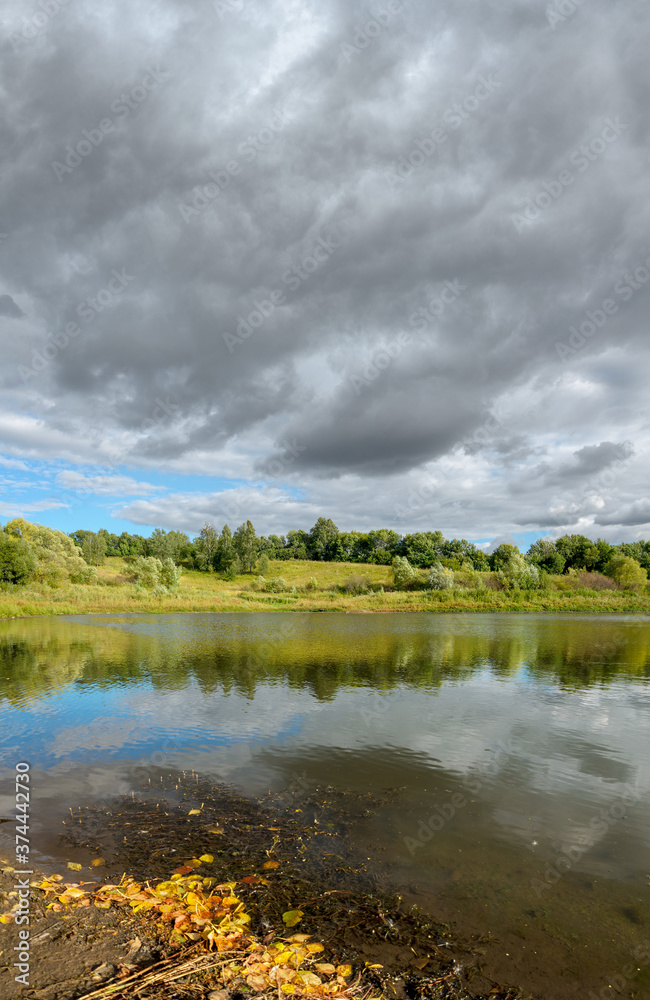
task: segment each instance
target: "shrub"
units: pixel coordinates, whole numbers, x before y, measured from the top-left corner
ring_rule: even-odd
[[[32,548],[23,537],[13,537],[5,531],[0,531],[0,581],[16,584],[24,583],[36,574],[38,566],[38,560]]]
[[[429,570],[427,581],[429,588],[436,590],[444,590],[452,588],[454,584],[454,574],[452,570],[444,567],[441,562],[436,562]]]
[[[392,563],[393,580],[395,587],[400,590],[406,589],[412,585],[417,578],[417,572],[411,565],[406,557],[395,556]]]
[[[268,573],[270,565],[268,554],[264,553],[259,557],[256,566],[260,576],[264,577]]]
[[[235,579],[242,572],[240,560],[238,556],[235,556],[226,567],[223,572],[224,579],[231,581]]]
[[[168,592],[173,593],[177,592],[179,588],[180,578],[182,574],[182,570],[180,566],[175,565],[170,556],[163,560],[159,576],[161,585],[165,587]]]
[[[266,582],[265,591],[271,593],[281,593],[287,589],[286,581],[282,577],[278,577]]]
[[[27,521],[21,518],[15,518],[6,523],[4,530],[12,538],[24,540],[31,548],[38,561],[34,574],[35,579],[51,586],[56,587],[67,581],[78,582],[88,582],[93,578],[88,573],[89,568],[82,557],[80,549],[76,546],[71,538],[60,531]]]
[[[368,592],[370,588],[371,582],[367,576],[356,574],[352,574],[343,582],[342,589],[346,592],[352,594],[364,594]]]
[[[539,571],[536,565],[528,563],[520,553],[517,552],[510,555],[503,565],[500,571],[507,585],[511,589],[519,589],[526,590],[537,589],[539,585]]]
[[[616,581],[622,588],[632,590],[638,590],[643,588],[647,583],[647,572],[636,560],[629,556],[617,554],[610,560],[605,569],[606,575]]]
[[[582,571],[577,574],[578,583],[580,587],[597,591],[610,590],[617,590],[618,587],[614,580],[603,574],[596,572]]]
[[[309,591],[315,591],[318,587],[318,582],[315,577],[311,577],[306,585],[306,589]]]
[[[266,585],[267,581],[263,575],[259,575],[256,580],[256,584],[260,589],[264,589]]]
[[[160,582],[162,567],[162,562],[154,556],[147,557],[141,556],[134,561],[132,568],[132,577],[136,584],[145,589],[152,590],[158,586]]]

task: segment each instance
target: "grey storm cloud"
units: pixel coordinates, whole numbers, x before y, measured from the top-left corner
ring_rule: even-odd
[[[23,312],[11,296],[7,294],[0,295],[0,316],[3,316],[11,318],[19,318],[23,316]]]
[[[629,526],[647,525],[650,521],[650,499],[645,498],[624,509],[610,515],[600,515],[596,517],[596,524],[601,525],[606,525],[619,524]]]
[[[393,523],[400,495],[436,479],[435,502],[411,509],[417,526],[425,514],[452,533],[505,535],[517,524],[546,529],[556,508],[580,518],[582,483],[622,460],[620,474],[586,525],[636,526],[641,461],[646,439],[647,304],[650,282],[648,146],[650,98],[642,0],[613,5],[605,0],[558,7],[525,0],[430,5],[422,0],[308,4],[253,0],[158,0],[153,8],[54,2],[42,16],[8,0],[2,46],[4,201],[0,265],[4,286],[30,305],[20,340],[2,325],[6,409],[0,423],[3,450],[98,463],[111,441],[123,467],[220,474],[242,483],[268,479],[271,466],[309,497],[309,508],[351,523],[365,509],[380,523]],[[142,501],[149,517],[174,518],[156,496]],[[3,295],[0,316],[23,316],[10,295]]]

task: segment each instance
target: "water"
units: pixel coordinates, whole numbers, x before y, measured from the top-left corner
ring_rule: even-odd
[[[0,685],[3,751],[1,817],[13,816],[13,763],[27,760],[33,768],[32,841],[36,865],[55,867],[65,858],[58,836],[66,809],[137,788],[155,772],[189,768],[255,795],[287,790],[295,797],[326,786],[379,796],[383,800],[368,815],[360,808],[350,818],[355,849],[369,852],[385,884],[469,934],[490,933],[499,942],[486,945],[486,966],[493,975],[547,997],[650,996],[650,952],[636,951],[650,940],[650,680],[650,621],[642,616],[208,614],[84,616],[0,622]],[[1,824],[0,853],[9,858],[11,826]]]

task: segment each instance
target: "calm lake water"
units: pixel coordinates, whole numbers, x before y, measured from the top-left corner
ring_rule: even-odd
[[[13,817],[13,763],[24,760],[32,764],[32,843],[36,865],[52,871],[67,857],[57,837],[67,808],[143,787],[144,776],[188,768],[257,797],[271,790],[298,798],[319,786],[377,795],[382,801],[371,810],[350,808],[351,842],[372,857],[383,883],[469,934],[490,932],[499,942],[488,946],[488,965],[494,976],[552,998],[603,996],[650,997],[650,958],[634,952],[650,940],[650,620],[641,616],[209,614],[80,616],[0,622],[0,694],[2,701],[1,817]],[[12,826],[1,824],[0,853],[10,857]]]

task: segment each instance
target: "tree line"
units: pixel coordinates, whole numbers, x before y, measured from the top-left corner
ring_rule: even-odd
[[[458,570],[465,566],[477,571],[500,570],[513,554],[524,555],[516,545],[502,544],[489,555],[466,539],[446,539],[440,531],[415,532],[402,536],[392,529],[381,529],[368,532],[340,531],[331,519],[320,517],[310,531],[292,530],[283,535],[258,536],[251,521],[247,520],[233,532],[226,523],[220,532],[208,521],[194,539],[184,532],[156,528],[149,537],[124,532],[119,536],[102,529],[98,532],[76,531],[70,535],[89,565],[99,565],[107,556],[171,558],[178,566],[206,572],[252,572],[259,558],[265,555],[270,560],[303,560],[391,565],[396,557],[405,558],[415,568],[429,568],[438,563],[449,569]],[[572,570],[604,573],[616,555],[633,559],[646,570],[650,570],[650,541],[626,542],[614,545],[602,539],[594,541],[581,534],[567,534],[555,540],[541,539],[532,544],[524,556],[528,563],[551,575],[566,574]]]
[[[293,530],[284,535],[258,536],[250,519],[232,531],[226,523],[220,531],[208,521],[195,538],[183,532],[157,528],[147,537],[137,534],[80,530],[67,534],[16,517],[0,529],[0,583],[21,584],[33,578],[57,586],[61,581],[90,582],[96,577],[95,567],[102,565],[108,556],[120,556],[137,569],[144,579],[156,572],[161,586],[174,589],[179,579],[173,567],[220,573],[229,578],[256,570],[265,573],[270,560],[307,560],[329,562],[372,563],[392,566],[397,585],[408,586],[414,569],[429,569],[430,585],[439,590],[452,585],[454,570],[491,571],[511,576],[521,586],[536,586],[540,574],[556,575],[582,571],[598,573],[642,584],[650,567],[650,541],[625,542],[616,545],[577,534],[565,535],[555,540],[543,538],[533,543],[524,555],[516,545],[502,543],[489,555],[466,539],[446,539],[440,531],[426,531],[400,535],[390,528],[366,532],[340,531],[331,519],[320,517],[310,531]]]

